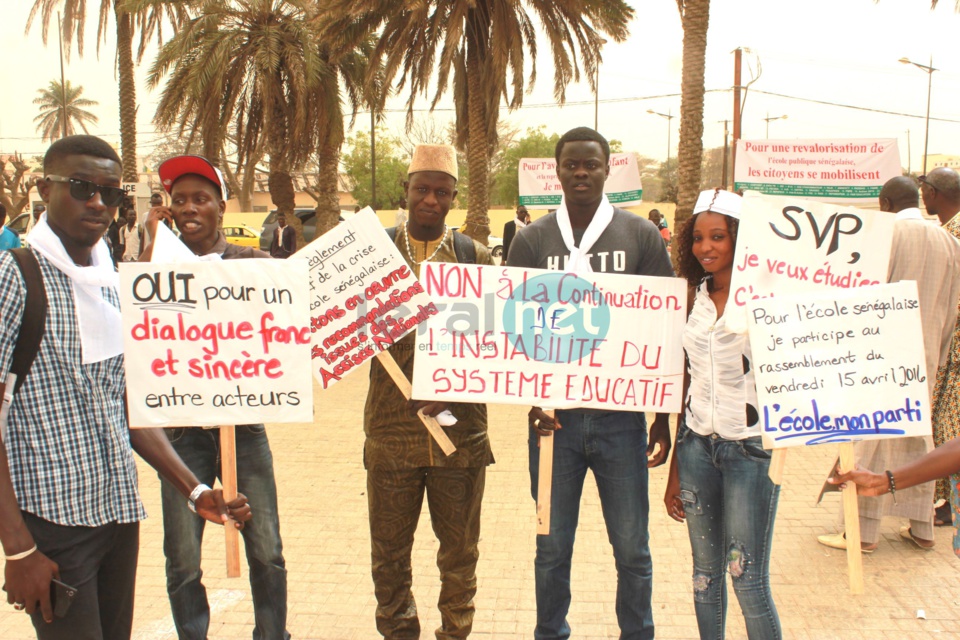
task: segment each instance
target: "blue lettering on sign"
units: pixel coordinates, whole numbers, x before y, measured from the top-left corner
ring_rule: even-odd
[[[600,289],[593,283],[570,273],[549,273],[529,278],[525,273],[522,282],[515,286],[511,295],[505,302],[502,316],[504,331],[516,349],[534,361],[556,363],[580,363],[602,344],[610,328],[610,310]]]
[[[777,403],[763,407],[763,428],[765,433],[771,434],[776,442],[800,437],[807,438],[806,444],[838,443],[878,436],[902,435],[906,432],[902,428],[883,426],[906,422],[921,422],[920,402],[906,398],[902,408],[876,410],[859,414],[834,416],[829,414],[822,414],[816,400],[811,400],[811,412],[807,414],[798,414],[795,408],[785,415],[779,417],[770,415],[780,413],[782,406]]]

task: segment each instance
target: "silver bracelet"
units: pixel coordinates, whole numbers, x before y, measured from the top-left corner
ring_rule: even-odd
[[[35,543],[30,549],[16,554],[10,555],[5,555],[5,561],[15,561],[23,559],[29,556],[34,553],[37,549],[37,545]]]

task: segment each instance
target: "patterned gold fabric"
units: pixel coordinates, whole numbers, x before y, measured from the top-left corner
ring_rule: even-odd
[[[951,346],[948,360],[938,371],[933,397],[933,411],[932,415],[934,444],[938,446],[960,435],[960,301],[958,301],[958,320]],[[948,479],[944,478],[937,481],[935,499],[950,499],[951,489]],[[942,227],[960,240],[960,215],[956,215]],[[960,474],[955,478],[960,479]]]
[[[406,400],[378,361],[374,360],[371,364],[369,389],[364,414],[365,445],[364,462],[367,469],[404,469],[433,466],[466,468],[486,466],[494,462],[487,434],[485,405],[460,403],[450,404],[449,409],[458,420],[456,424],[444,429],[457,449],[453,455],[445,456],[415,413],[408,409]],[[408,378],[412,379],[416,332],[413,331],[388,350]],[[431,261],[457,263],[452,231]],[[411,240],[410,244],[417,262],[433,254],[438,242],[422,242]],[[421,269],[408,257],[404,229],[400,228],[397,233],[396,244],[418,277]],[[474,242],[477,252],[477,264],[492,265],[492,259],[487,249]]]

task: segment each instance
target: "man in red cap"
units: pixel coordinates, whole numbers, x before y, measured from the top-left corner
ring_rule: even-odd
[[[236,426],[237,490],[248,497],[256,512],[255,517],[242,532],[248,561],[256,630],[253,637],[274,640],[286,639],[287,579],[280,534],[277,495],[272,455],[263,424]],[[228,244],[221,229],[227,196],[224,179],[220,171],[204,158],[197,156],[175,156],[161,164],[158,171],[163,186],[170,196],[169,207],[157,206],[150,210],[146,223],[150,237],[155,237],[158,221],[175,222],[182,242],[198,256],[218,255],[223,259],[270,258],[267,253],[251,248]],[[210,622],[210,610],[201,580],[201,543],[204,524],[167,482],[161,484],[164,525],[164,550],[167,560],[167,588],[176,629],[181,640],[205,640]],[[219,430],[203,428],[173,428],[165,430],[173,447],[202,482],[212,485],[219,473],[220,447]],[[152,243],[143,251],[142,260],[150,260],[153,250]]]

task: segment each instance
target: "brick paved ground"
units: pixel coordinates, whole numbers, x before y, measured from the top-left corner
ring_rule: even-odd
[[[814,504],[822,477],[836,453],[828,448],[816,448],[789,454],[776,528],[771,580],[786,638],[823,640],[863,638],[899,640],[960,637],[960,562],[951,554],[949,529],[937,529],[937,549],[927,553],[899,540],[897,521],[886,520],[879,551],[864,557],[866,595],[852,598],[847,592],[845,555],[818,545],[815,535],[836,530],[838,495],[828,496],[825,507]],[[373,620],[374,600],[370,575],[364,474],[361,463],[362,432],[361,417],[366,385],[366,372],[359,372],[317,398],[316,425],[271,427],[270,432],[280,489],[281,522],[289,573],[289,630],[298,639],[337,640],[377,638]],[[497,405],[491,409],[491,438],[498,463],[489,469],[483,517],[475,638],[531,638],[534,621],[533,583],[534,513],[527,475],[525,409]],[[573,603],[569,618],[575,638],[617,638],[614,602],[616,577],[595,487],[589,478],[585,489],[573,573]],[[651,474],[651,543],[655,566],[654,615],[659,638],[696,638],[690,583],[691,565],[686,529],[666,517],[661,500],[666,472],[662,467]],[[141,486],[150,517],[143,525],[134,637],[140,640],[174,639],[164,585],[158,481],[152,471],[141,471]],[[205,580],[213,609],[212,640],[238,640],[252,637],[252,612],[246,579],[225,579],[221,530],[210,529],[205,544]],[[427,515],[422,517],[414,550],[415,586],[425,638],[431,638],[440,618],[434,606],[440,589],[434,560],[437,548]],[[34,637],[26,617],[3,605],[0,609],[0,637],[4,640]],[[739,610],[731,591],[728,638],[746,638]],[[919,608],[925,611],[926,620],[916,619]]]

